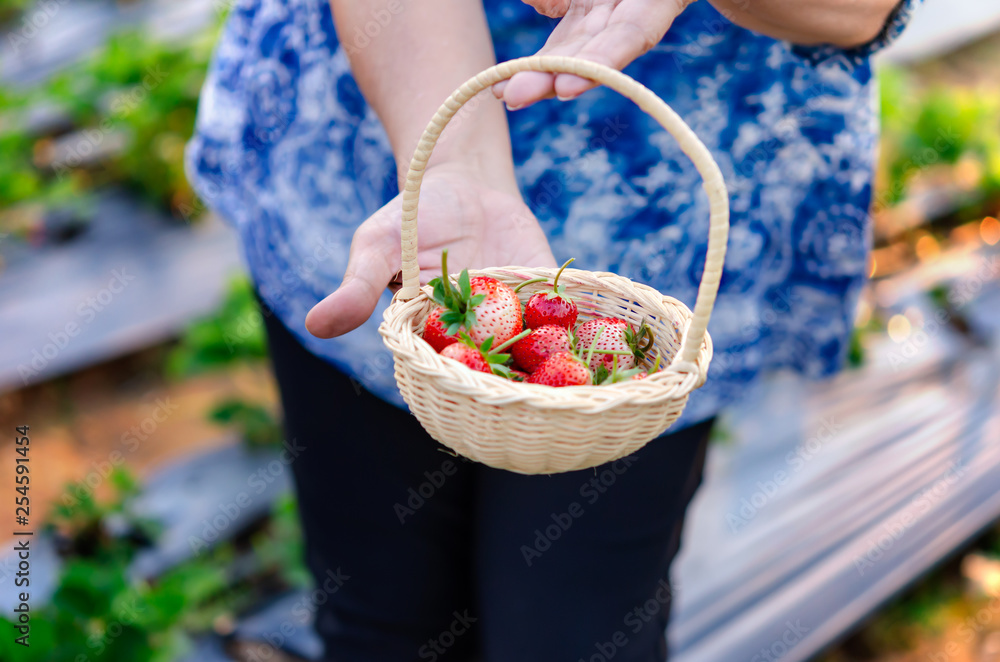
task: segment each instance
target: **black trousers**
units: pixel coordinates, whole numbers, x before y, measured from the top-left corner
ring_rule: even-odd
[[[293,463],[310,570],[329,595],[317,614],[316,627],[326,645],[326,659],[337,662],[400,662],[418,660],[509,662],[661,662],[667,658],[665,634],[671,595],[668,570],[678,548],[685,510],[701,479],[710,421],[655,440],[634,455],[598,468],[548,476],[525,476],[482,466],[444,453],[411,415],[356,387],[344,374],[306,350],[271,314],[266,323],[289,436],[306,449]]]

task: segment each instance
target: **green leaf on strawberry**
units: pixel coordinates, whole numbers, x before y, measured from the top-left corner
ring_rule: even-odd
[[[447,251],[442,251],[442,276],[431,280],[429,284],[432,288],[432,299],[446,310],[440,317],[440,322],[446,328],[445,333],[452,336],[457,334],[462,328],[469,329],[476,323],[476,316],[474,308],[485,300],[485,295],[472,296],[470,280],[467,268],[462,271],[458,280],[457,289],[453,284],[447,270]]]

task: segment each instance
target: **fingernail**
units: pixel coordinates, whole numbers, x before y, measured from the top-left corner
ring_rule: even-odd
[[[576,96],[561,96],[557,95],[557,99],[564,102],[566,101],[570,101],[576,98],[574,97]]]
[[[524,107],[524,105],[523,104],[519,105],[512,105],[508,103],[505,102],[505,105],[508,111],[515,111],[520,109]]]

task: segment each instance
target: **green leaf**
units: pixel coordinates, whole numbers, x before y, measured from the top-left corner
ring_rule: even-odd
[[[432,299],[443,306],[447,305],[447,299],[443,283],[440,278],[436,278],[429,282],[433,289]]]
[[[459,277],[459,286],[463,299],[468,300],[471,296],[471,286],[470,277],[467,269],[463,269]]]
[[[510,368],[504,365],[498,364],[490,366],[493,374],[502,377],[509,379],[512,379],[514,376]]]

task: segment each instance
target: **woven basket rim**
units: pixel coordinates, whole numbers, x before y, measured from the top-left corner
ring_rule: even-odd
[[[431,287],[424,285],[415,298],[404,301],[395,296],[390,307],[386,309],[380,331],[395,354],[397,341],[390,337],[397,334],[410,334],[418,360],[407,359],[409,368],[437,381],[437,388],[448,388],[448,381],[455,380],[453,391],[479,398],[499,398],[505,402],[517,402],[541,409],[578,409],[581,397],[592,401],[592,409],[605,409],[632,401],[641,394],[644,403],[652,404],[685,396],[703,384],[713,352],[711,336],[706,334],[694,364],[685,364],[675,353],[665,367],[641,380],[633,380],[607,385],[588,385],[561,387],[516,382],[492,374],[472,370],[460,362],[441,355],[423,339],[418,331],[420,312],[425,306],[437,305],[431,297]],[[584,274],[626,280],[633,286],[648,290],[656,294],[669,316],[668,306],[674,307],[683,318],[680,334],[687,334],[694,313],[685,304],[650,287],[607,272],[591,272],[575,269],[565,269],[561,278],[562,283],[579,285],[578,274]],[[509,266],[479,270],[469,270],[470,276],[494,276],[520,277],[522,271],[530,268]],[[649,386],[663,384],[663,395],[658,398],[649,398]]]

